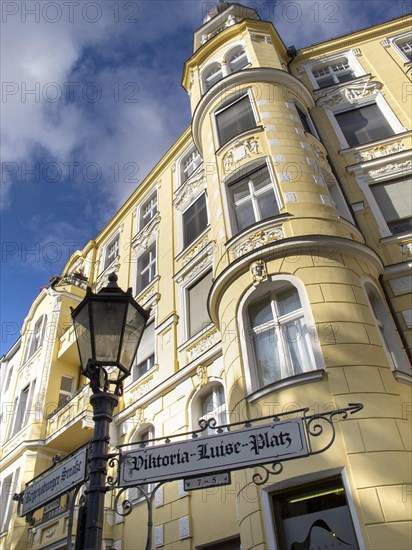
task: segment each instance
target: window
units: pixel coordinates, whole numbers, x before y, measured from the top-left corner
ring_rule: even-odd
[[[354,69],[350,66],[349,60],[345,57],[343,57],[338,59],[326,61],[312,68],[312,73],[318,87],[324,87],[348,81],[356,77]]]
[[[74,389],[74,377],[62,376],[61,381],[59,393],[58,406],[59,407],[65,404],[69,400],[73,393]]]
[[[234,232],[238,232],[252,225],[257,222],[279,214],[279,205],[275,193],[275,189],[266,163],[259,165],[253,169],[245,176],[238,178],[235,176],[228,180],[227,184],[230,197],[232,221],[234,228]]]
[[[322,181],[326,184],[333,204],[339,216],[353,223],[355,223],[339,184],[336,180],[333,175],[324,168],[318,164],[318,168],[321,176]]]
[[[222,146],[234,137],[248,130],[256,128],[256,119],[252,107],[248,92],[241,92],[240,94],[236,94],[223,104],[219,108],[215,113],[216,122],[219,141],[220,146]]]
[[[248,307],[248,317],[250,334],[256,370],[256,382],[259,387],[263,387],[279,380],[314,369],[314,360],[311,349],[311,344],[298,291],[292,284],[286,284],[252,302]]]
[[[143,333],[141,341],[139,345],[132,370],[132,380],[133,382],[137,380],[146,373],[149,369],[153,367],[155,363],[155,337],[154,322],[147,325]]]
[[[208,224],[208,218],[206,200],[206,196],[204,192],[183,214],[183,244],[184,248],[190,245],[206,228]]]
[[[6,375],[6,379],[4,393],[5,393],[8,391],[12,377],[13,373],[13,366],[10,366],[8,370]]]
[[[141,229],[148,224],[150,220],[154,217],[157,212],[157,192],[152,193],[148,199],[144,201],[140,207],[140,216],[139,229]]]
[[[412,215],[411,211],[412,199],[412,177],[407,177],[374,184],[370,186],[371,191],[383,215],[390,230],[394,234],[401,233],[407,231],[411,231],[412,227]]]
[[[336,119],[350,148],[353,147],[394,135],[396,134],[393,129],[379,108],[377,104],[371,104],[335,114]]]
[[[105,252],[104,260],[103,269],[104,270],[115,261],[115,260],[119,254],[119,235],[118,235],[111,241],[110,241],[106,247]]]
[[[26,361],[39,349],[42,344],[44,337],[46,328],[46,324],[47,316],[43,314],[35,323],[33,331],[28,331],[28,343],[25,352],[25,357],[24,361]]]
[[[13,423],[10,425],[11,431],[11,438],[26,425],[30,416],[34,390],[35,382],[34,380],[31,384],[26,386],[21,392],[19,397],[15,399],[14,405],[14,409],[16,412],[15,418],[11,422]]]
[[[130,448],[133,449],[149,446],[153,444],[150,440],[154,439],[154,428],[151,426],[147,426],[139,429],[136,435],[132,439],[132,443],[141,443],[141,445],[134,445]],[[151,486],[150,484],[143,484],[138,487],[134,487],[127,490],[127,498],[132,501],[135,501],[144,499],[144,494],[142,488],[147,494],[150,492]]]
[[[245,67],[248,63],[248,59],[244,47],[239,45],[229,51],[226,57],[226,61],[230,72],[231,73],[238,71]]]
[[[349,550],[358,550],[359,547],[344,487],[340,478],[296,488],[272,495],[273,516],[277,541],[277,548],[328,548],[343,547]]]
[[[388,313],[386,306],[377,289],[370,283],[366,283],[365,288],[369,301],[375,323],[377,327],[389,362],[392,370],[402,370],[403,372],[410,373],[410,370],[403,356],[398,337],[395,332],[393,323]]]
[[[217,425],[227,424],[226,408],[224,390],[223,386],[219,383],[216,383],[211,385],[206,386],[205,390],[199,397],[200,404],[198,411],[198,420],[202,419],[207,420],[214,418]],[[217,433],[216,430],[209,428],[202,433],[202,435],[212,435]]]
[[[180,163],[181,168],[180,175],[180,184],[182,184],[194,173],[197,168],[202,162],[201,156],[196,149],[190,151],[187,155],[183,157]]]
[[[156,247],[155,243],[149,247],[148,250],[139,257],[137,263],[138,270],[137,279],[137,292],[141,291],[149,285],[154,279],[156,275]]]
[[[222,68],[220,64],[216,62],[212,64],[206,68],[203,74],[203,88],[204,92],[208,91],[212,86],[223,78]]]
[[[10,474],[4,478],[1,484],[1,495],[0,518],[0,532],[3,532],[8,529],[12,514],[14,501],[13,500],[13,495],[18,492],[18,481],[20,469],[18,468],[15,472]]]
[[[208,271],[202,278],[198,280],[188,289],[187,294],[188,308],[187,306],[188,316],[188,320],[187,324],[188,328],[188,336],[191,337],[203,329],[205,326],[210,324],[211,322],[207,309],[207,300],[210,289],[212,285],[212,271]]]
[[[393,42],[400,52],[406,62],[412,62],[412,35],[408,33],[408,35],[395,39]]]

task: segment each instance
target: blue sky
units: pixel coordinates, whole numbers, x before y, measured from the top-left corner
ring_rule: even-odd
[[[190,122],[189,100],[181,85],[183,63],[191,56],[193,30],[199,26],[207,10],[215,3],[192,0],[149,1],[81,0],[68,2],[3,0],[1,7],[2,100],[1,105],[2,176],[1,185],[1,353],[5,353],[18,337],[22,323],[40,287],[48,284],[50,276],[61,273],[71,253],[84,245],[95,236]],[[404,0],[295,0],[244,1],[244,5],[257,8],[262,18],[273,22],[287,46],[302,47],[402,15],[411,10],[412,2]]]

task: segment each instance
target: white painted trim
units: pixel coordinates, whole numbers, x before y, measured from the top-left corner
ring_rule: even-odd
[[[389,44],[392,45],[397,52],[405,63],[411,63],[411,62],[399,47],[397,44],[398,41],[402,41],[404,39],[408,39],[412,40],[412,35],[411,31],[408,31],[408,32],[389,38]]]
[[[312,72],[314,67],[321,65],[325,65],[327,66],[331,63],[335,62],[340,59],[346,58],[351,68],[355,74],[355,79],[366,74],[366,72],[361,64],[352,50],[348,50],[337,54],[316,60],[303,66],[304,67],[314,89],[316,90],[320,89],[318,84]]]

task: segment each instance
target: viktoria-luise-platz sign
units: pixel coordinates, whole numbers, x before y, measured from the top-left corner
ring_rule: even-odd
[[[163,445],[149,446],[121,454],[120,459],[119,484],[123,486],[182,478],[191,476],[208,474],[215,472],[239,469],[261,464],[305,456],[309,455],[301,418],[291,420],[247,428],[205,437]]]

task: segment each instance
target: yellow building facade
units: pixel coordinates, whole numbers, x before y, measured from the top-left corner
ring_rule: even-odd
[[[93,427],[89,388],[82,374],[69,310],[81,301],[88,285],[96,292],[106,285],[109,273],[116,272],[120,288],[132,287],[137,302],[152,312],[111,428],[112,447],[196,431],[200,417],[226,424],[308,408],[314,415],[362,402],[363,410],[335,424],[336,440],[327,451],[284,463],[282,471],[256,486],[257,467],[233,472],[230,485],[186,492],[181,480],[164,484],[156,493],[153,514],[153,549],[271,549],[323,547],[330,548],[407,549],[411,544],[411,324],[411,169],[412,55],[411,18],[404,17],[299,50],[286,48],[272,24],[261,20],[254,9],[224,1],[216,6],[194,34],[193,56],[185,63],[182,81],[190,99],[192,123],[97,237],[70,258],[63,274],[42,290],[30,308],[19,340],[2,359],[2,503],[0,549],[65,549],[70,531],[75,541],[77,506],[71,526],[66,496],[36,512],[32,526],[17,516],[13,494],[24,490],[24,484],[51,466],[53,457],[67,455],[91,439]],[[111,491],[106,496],[104,543],[106,549],[139,550],[145,547],[147,512],[140,490],[131,488],[127,495],[134,505],[132,513],[123,517]]]

